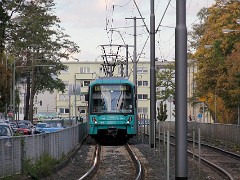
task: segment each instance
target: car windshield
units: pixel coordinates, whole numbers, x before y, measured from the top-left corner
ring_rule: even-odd
[[[62,127],[61,123],[56,123],[55,122],[47,124],[50,125],[47,127],[54,128],[52,127],[56,128],[54,127],[58,128],[61,128]]]
[[[39,128],[45,128],[47,124],[45,123],[43,124],[37,124],[36,127]]]
[[[97,85],[92,87],[92,100],[93,104],[92,109],[92,113],[132,113],[133,111],[133,99],[132,90],[131,86],[127,85]]]
[[[12,136],[10,128],[8,126],[0,125],[0,136]]]
[[[18,124],[18,128],[23,128],[27,129],[29,127],[27,125],[23,124]]]

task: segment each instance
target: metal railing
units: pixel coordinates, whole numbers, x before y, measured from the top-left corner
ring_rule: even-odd
[[[195,131],[200,128],[201,132],[201,136],[204,138],[208,138],[212,140],[219,140],[229,142],[235,144],[240,145],[240,125],[232,124],[224,124],[210,123],[192,122],[188,122],[188,133],[190,136],[193,132],[194,129]],[[157,133],[159,129],[159,124],[160,126],[160,130],[161,132],[169,130],[171,134],[175,132],[175,121],[163,121],[165,122],[156,123],[156,133]],[[143,132],[149,134],[150,129],[149,126],[149,121],[150,121],[147,116],[140,114],[139,117],[139,124],[142,129]]]
[[[56,159],[60,158],[64,155],[66,155],[83,141],[83,140],[87,134],[87,126],[86,122],[81,124],[67,128],[57,132],[49,133],[38,134],[27,136],[16,136],[16,137],[0,139],[0,178],[16,174],[20,174],[22,172],[23,162],[24,159],[29,158],[34,162],[38,160],[43,154],[47,154]]]
[[[223,124],[203,123],[193,122],[189,122],[188,125],[188,133],[192,134],[194,128],[196,131],[199,127],[200,128],[202,137],[207,138],[214,140],[219,140],[229,142],[235,144],[240,144],[240,127],[239,125],[231,124]],[[166,121],[160,123],[161,129],[163,128],[168,129],[173,132],[175,131],[175,122]]]

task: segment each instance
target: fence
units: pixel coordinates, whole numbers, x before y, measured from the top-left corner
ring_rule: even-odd
[[[226,124],[206,123],[192,122],[188,122],[188,134],[191,135],[194,129],[196,132],[198,128],[200,128],[202,137],[207,138],[214,140],[220,140],[240,145],[240,125],[230,124]],[[173,133],[175,132],[175,121],[164,121],[156,124],[156,131],[157,133],[159,129],[159,125],[160,123],[160,131],[162,132],[165,130],[163,129],[168,130]],[[139,124],[142,129],[143,125],[145,127],[141,130],[148,134],[150,130],[150,121],[147,116],[143,115],[139,115],[140,119],[139,120]]]
[[[0,139],[0,178],[16,174],[20,174],[22,171],[23,162],[24,158],[30,158],[34,162],[39,159],[42,154],[48,154],[57,159],[58,159],[64,155],[66,155],[80,143],[84,138],[87,134],[87,123],[83,123],[78,125],[64,129],[64,130],[52,133],[48,133],[32,135],[28,136],[18,136],[10,138]]]
[[[207,138],[213,139],[220,140],[236,144],[240,144],[240,127],[239,125],[229,124],[221,124],[203,123],[193,122],[189,122],[188,125],[188,132],[190,135],[193,131],[194,128],[196,132],[199,127],[201,131],[201,136]],[[175,132],[175,122],[166,121],[160,123],[161,131],[162,131],[164,127],[166,131],[168,128],[170,131]],[[156,129],[158,132],[158,127]]]

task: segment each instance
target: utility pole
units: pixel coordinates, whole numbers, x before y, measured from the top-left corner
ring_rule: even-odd
[[[186,0],[176,0],[176,15],[175,42],[176,48],[175,52],[176,56],[175,60],[176,68],[175,72],[176,90],[175,95],[176,93],[176,102],[175,100],[176,108],[175,132],[176,139],[175,159],[175,179],[183,180],[187,179],[187,170],[188,166],[187,159],[187,39],[186,16]]]
[[[11,120],[15,121],[15,115],[16,111],[15,113],[16,106],[15,108],[16,97],[16,93],[15,95],[16,91],[16,81],[15,83],[16,79],[15,81],[16,73],[16,60],[14,56],[13,69],[13,119]]]
[[[124,18],[127,19],[133,19],[134,21],[134,45],[133,60],[133,83],[135,86],[136,93],[135,91],[136,107],[137,113],[138,115],[138,106],[137,95],[138,97],[137,88],[137,47],[136,49],[137,45],[137,42],[136,37],[137,37],[136,30],[136,20],[139,19],[144,19],[142,18],[138,18],[135,17],[131,18]],[[137,116],[135,120],[136,124],[135,124],[137,128],[138,126],[138,121]],[[138,127],[137,130],[138,132]]]
[[[136,99],[137,97],[137,44],[136,37],[137,39],[136,30],[136,17],[134,17],[134,45],[133,60],[133,82],[135,86],[136,90]]]
[[[76,96],[77,85],[76,84],[76,73],[74,76],[74,90],[75,104],[75,124],[77,121],[77,109]]]
[[[155,23],[154,4],[154,0],[151,0],[151,4],[150,23],[150,137],[149,135],[150,143],[150,148],[153,148],[155,143],[155,136],[156,120],[156,84],[155,59]]]
[[[126,45],[126,75],[124,76],[128,77],[128,45]]]
[[[136,36],[137,38],[136,29],[136,20],[139,19],[144,19],[142,18],[138,18],[135,17],[131,18],[124,18],[127,19],[133,19],[134,21],[134,36],[133,34],[134,38],[134,44],[133,59],[133,82],[136,88],[137,91],[137,47],[136,49],[137,45],[137,43]],[[137,96],[137,92],[136,90],[136,94]]]

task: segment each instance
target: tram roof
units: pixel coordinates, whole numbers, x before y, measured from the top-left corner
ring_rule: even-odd
[[[114,84],[112,83],[117,84],[129,84],[133,85],[134,84],[130,81],[129,81],[127,77],[126,78],[124,77],[100,77],[98,78],[90,84],[92,85],[99,84]]]

